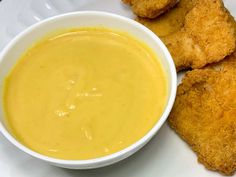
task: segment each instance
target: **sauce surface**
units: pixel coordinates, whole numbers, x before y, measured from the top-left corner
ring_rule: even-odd
[[[61,33],[49,36],[37,43],[24,54],[6,79],[5,83],[4,98],[4,105],[6,116],[6,121],[13,135],[23,144],[35,151],[48,156],[63,159],[69,159],[78,160],[95,158],[107,155],[122,150],[141,138],[151,129],[158,120],[164,109],[167,99],[167,80],[163,69],[152,50],[145,45],[127,34],[111,30],[99,28],[82,28],[78,29],[68,30]]]

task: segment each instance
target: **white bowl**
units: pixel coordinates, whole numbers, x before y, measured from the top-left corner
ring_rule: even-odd
[[[0,59],[0,130],[7,139],[18,148],[32,156],[47,162],[53,165],[66,168],[77,169],[85,169],[96,168],[109,165],[124,159],[137,151],[147,143],[157,132],[166,120],[174,103],[177,85],[177,76],[174,64],[171,56],[166,47],[156,35],[144,26],[130,19],[109,13],[90,11],[84,11],[82,12],[78,12],[59,15],[40,22],[30,27],[20,34],[15,37],[5,48],[1,54]],[[164,68],[167,76],[169,88],[168,93],[168,100],[164,111],[160,119],[155,125],[143,138],[126,148],[118,152],[99,158],[87,160],[63,160],[49,157],[38,153],[21,144],[8,130],[4,122],[3,99],[3,84],[6,76],[22,54],[36,41],[53,31],[65,28],[88,27],[104,27],[114,29],[126,32],[144,42],[153,49]]]

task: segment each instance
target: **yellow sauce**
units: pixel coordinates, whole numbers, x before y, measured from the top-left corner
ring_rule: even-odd
[[[7,119],[6,121],[14,136],[23,144],[35,151],[48,156],[63,159],[75,159],[79,160],[95,158],[107,155],[122,150],[141,138],[151,129],[158,120],[164,109],[167,99],[167,82],[164,70],[151,49],[127,34],[111,30],[100,28],[83,28],[68,30],[45,38],[41,41],[37,43],[24,54],[6,79],[5,83],[4,100],[4,105]]]

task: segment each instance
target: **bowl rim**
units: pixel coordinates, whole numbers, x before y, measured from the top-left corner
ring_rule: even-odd
[[[41,26],[41,25],[46,24],[51,21],[58,20],[68,17],[86,15],[91,16],[108,17],[108,16],[122,21],[138,28],[143,31],[148,35],[153,38],[153,39],[160,47],[164,54],[164,55],[167,60],[168,66],[170,71],[171,85],[169,96],[164,110],[160,118],[150,130],[140,139],[134,143],[123,149],[115,153],[100,157],[92,159],[82,160],[67,160],[50,157],[39,153],[33,150],[22,144],[9,133],[7,129],[3,125],[0,120],[0,131],[5,137],[7,139],[14,145],[24,152],[32,156],[37,158],[54,164],[69,165],[78,165],[82,167],[88,167],[92,165],[96,166],[102,163],[108,162],[123,156],[128,153],[134,151],[132,150],[138,149],[154,136],[167,119],[175,100],[177,87],[177,75],[174,63],[172,58],[168,50],[161,40],[153,32],[143,25],[129,18],[119,15],[108,12],[98,11],[78,11],[76,12],[71,12],[54,16],[41,21],[27,28],[13,38],[3,49],[0,54],[0,65],[2,62],[4,57],[9,51],[15,43],[16,43],[23,37],[29,34],[34,30]]]

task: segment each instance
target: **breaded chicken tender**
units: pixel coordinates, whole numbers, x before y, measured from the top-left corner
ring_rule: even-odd
[[[178,31],[184,26],[184,22],[186,14],[193,8],[196,2],[196,0],[180,0],[171,10],[154,19],[141,18],[141,17],[136,18],[136,20],[144,25],[150,29],[160,37],[162,37],[170,34],[174,32]]]
[[[234,22],[230,19],[232,18],[228,11],[224,7],[222,0],[198,0],[195,5],[190,12],[186,15],[183,28],[176,32],[167,36],[163,37],[162,39],[171,53],[175,63],[177,71],[190,68],[201,68],[207,64],[220,61],[226,56],[231,54],[235,49],[235,35]]]
[[[217,64],[212,64],[202,69],[196,69],[188,72],[179,86],[177,93],[176,101],[168,120],[169,124],[191,147],[197,154],[199,162],[205,165],[209,169],[218,171],[225,175],[232,175],[236,169],[236,52]]]
[[[138,16],[152,19],[155,18],[160,15],[167,11],[175,5],[178,1],[179,0],[121,0],[125,3],[131,6],[132,9],[134,13]]]
[[[138,21],[148,27],[160,37],[169,49],[173,57],[177,71],[190,68],[200,68],[209,63],[220,61],[226,56],[231,54],[235,48],[235,35],[234,23],[231,19],[232,17],[224,6],[222,0],[180,0],[180,2],[172,9],[158,18],[152,20],[148,20],[143,18],[137,18]]]

